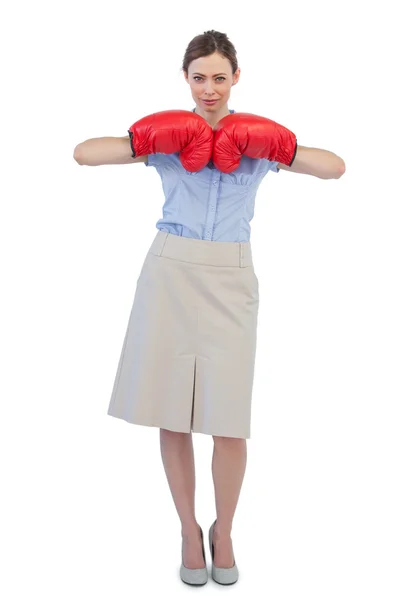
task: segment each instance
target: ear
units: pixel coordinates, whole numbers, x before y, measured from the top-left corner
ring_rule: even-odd
[[[233,76],[233,84],[231,85],[236,85],[240,79],[241,69],[238,67],[234,75]]]

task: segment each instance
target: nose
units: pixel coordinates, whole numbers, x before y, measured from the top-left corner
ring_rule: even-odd
[[[208,95],[212,95],[214,91],[213,88],[213,83],[211,81],[207,81],[205,85],[205,91]]]

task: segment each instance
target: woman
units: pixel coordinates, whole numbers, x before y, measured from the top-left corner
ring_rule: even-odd
[[[163,217],[157,223],[158,232],[148,252],[141,271],[121,353],[108,414],[135,424],[159,427],[162,460],[175,505],[181,522],[182,552],[181,578],[186,583],[203,586],[207,578],[202,530],[195,517],[195,469],[191,431],[212,435],[214,443],[212,465],[217,517],[209,529],[209,542],[212,559],[212,577],[220,584],[234,584],[238,578],[231,537],[231,529],[246,467],[246,439],[250,437],[250,415],[255,355],[258,306],[258,281],[253,268],[250,241],[250,227],[257,188],[269,170],[277,172],[281,169],[327,179],[340,177],[345,171],[344,161],[332,152],[298,146],[293,133],[274,123],[279,135],[270,149],[271,122],[262,117],[263,135],[244,144],[247,154],[242,152],[236,134],[244,123],[245,134],[253,130],[248,121],[228,121],[242,115],[227,108],[231,90],[240,77],[235,48],[224,33],[209,31],[194,38],[187,47],[182,68],[195,104],[194,111],[167,111],[146,117],[132,126],[126,137],[90,139],[77,146],[74,155],[78,163],[87,165],[143,163],[155,167],[161,177],[165,198]],[[228,123],[221,133],[222,123]]]

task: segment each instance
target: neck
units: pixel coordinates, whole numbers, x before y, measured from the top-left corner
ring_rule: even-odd
[[[231,113],[226,105],[217,111],[208,110],[200,109],[197,105],[194,112],[204,118],[209,124],[213,129],[217,123],[224,117]]]

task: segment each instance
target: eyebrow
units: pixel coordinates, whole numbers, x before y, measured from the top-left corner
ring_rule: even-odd
[[[193,73],[193,75],[199,75],[205,77],[205,75],[200,73]],[[219,73],[213,76],[224,75],[228,75],[225,73]]]

